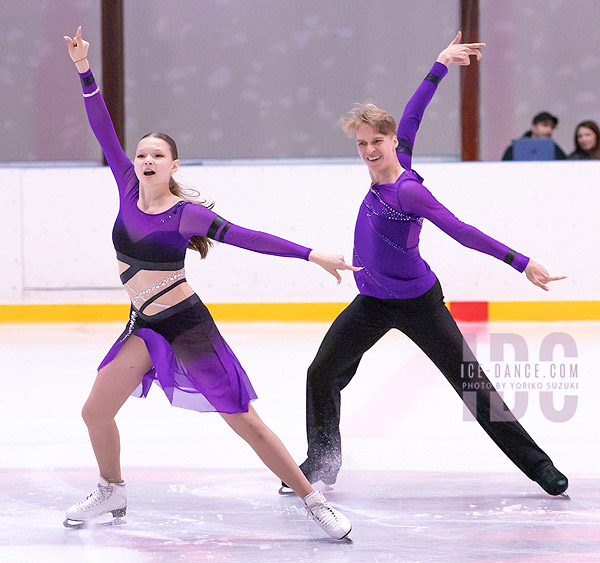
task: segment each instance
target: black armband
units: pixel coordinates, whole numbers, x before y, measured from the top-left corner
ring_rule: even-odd
[[[92,85],[95,81],[94,77],[92,73],[90,73],[90,74],[84,77],[80,77],[80,79],[82,86],[88,86]]]
[[[514,250],[510,249],[509,250],[503,261],[509,265],[513,265],[512,264],[516,256],[516,252]]]
[[[223,242],[225,234],[229,228],[230,223],[221,217],[217,216],[212,223],[209,228],[206,236],[216,241],[215,237],[220,227],[223,225],[221,232],[218,239],[218,242]]]
[[[226,222],[225,226],[223,227],[218,239],[219,242],[223,242],[224,240],[225,235],[231,225],[231,223],[230,222]]]
[[[441,79],[440,77],[435,74],[430,72],[425,78],[425,80],[427,80],[431,82],[437,86],[440,83]]]
[[[398,144],[396,148],[396,152],[399,153],[404,153],[410,156],[412,156],[413,145],[408,140],[401,138],[399,139],[398,140]]]

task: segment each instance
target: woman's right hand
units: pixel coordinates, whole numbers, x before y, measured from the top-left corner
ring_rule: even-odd
[[[337,279],[338,286],[341,283],[342,279],[338,271],[339,270],[361,271],[362,267],[356,267],[346,263],[343,256],[324,253],[313,249],[309,255],[308,260],[320,266]]]
[[[81,73],[86,72],[89,68],[87,57],[89,47],[89,43],[81,38],[81,26],[79,26],[74,38],[65,35],[64,38],[67,42],[69,54],[77,69]]]

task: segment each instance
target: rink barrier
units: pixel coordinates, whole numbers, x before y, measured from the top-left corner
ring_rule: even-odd
[[[456,321],[471,322],[502,321],[559,321],[600,320],[600,301],[565,301],[533,302],[451,302],[446,304]],[[220,303],[207,305],[216,321],[247,322],[267,321],[294,322],[330,322],[346,307],[348,303]],[[129,306],[122,304],[15,304],[13,305],[0,305],[0,323],[69,323],[102,322],[125,322],[129,316]]]

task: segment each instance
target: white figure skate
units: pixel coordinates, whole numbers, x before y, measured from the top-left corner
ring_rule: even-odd
[[[336,539],[340,540],[348,536],[352,528],[351,524],[348,518],[331,506],[320,491],[315,490],[304,498],[304,502],[309,515],[327,534]]]
[[[66,512],[66,518],[63,524],[68,528],[82,528],[89,522],[100,516],[110,512],[116,520],[110,523],[115,523],[126,514],[127,501],[125,483],[119,484],[109,482],[100,476],[97,488],[82,501],[68,508]]]

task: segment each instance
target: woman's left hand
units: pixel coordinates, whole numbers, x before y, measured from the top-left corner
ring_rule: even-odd
[[[346,263],[342,255],[335,255],[323,253],[315,250],[312,250],[309,255],[309,261],[319,265],[336,278],[338,285],[341,283],[341,276],[337,270],[347,270],[358,271],[363,268],[353,266]]]
[[[480,48],[487,45],[484,43],[475,43],[461,44],[460,41],[463,33],[460,30],[457,35],[450,45],[439,54],[437,61],[447,66],[450,64],[455,63],[465,66],[470,64],[470,56],[475,56],[478,61],[481,59],[482,55]]]
[[[550,282],[564,279],[568,276],[551,276],[543,265],[537,263],[530,259],[529,262],[524,271],[530,282],[548,292],[549,288],[546,284]]]

